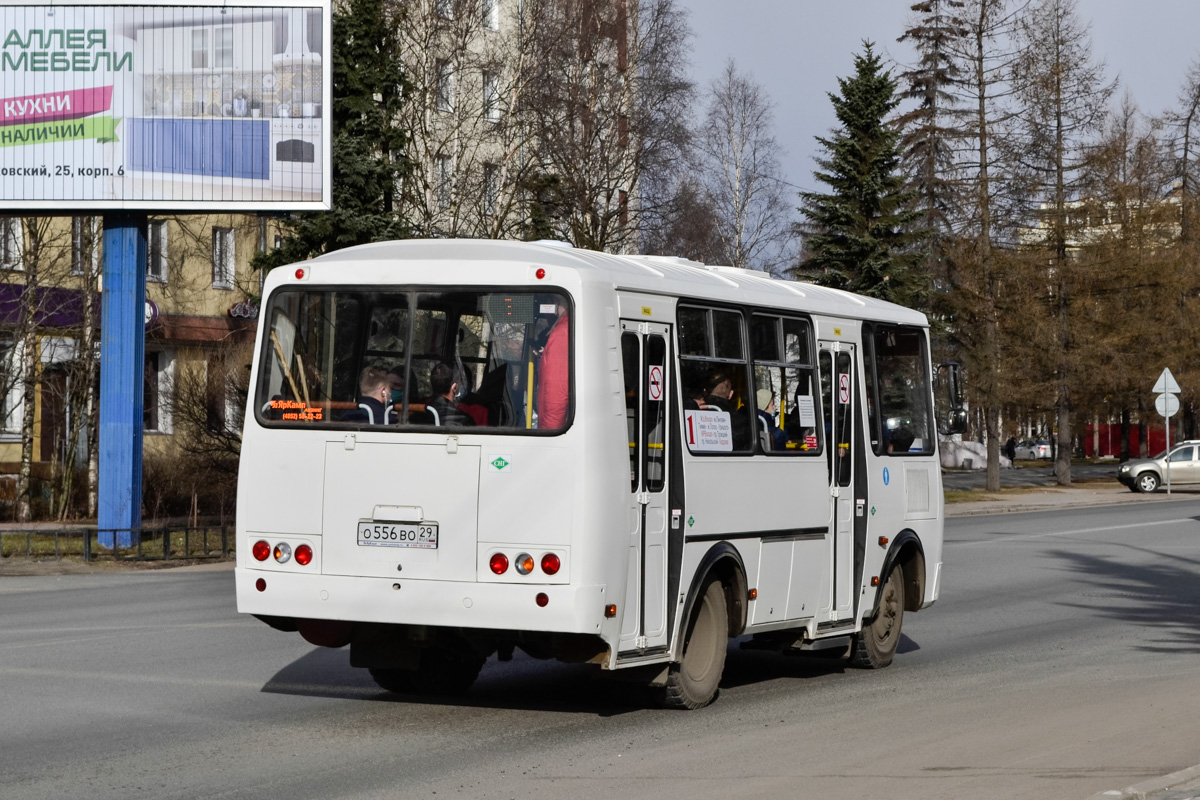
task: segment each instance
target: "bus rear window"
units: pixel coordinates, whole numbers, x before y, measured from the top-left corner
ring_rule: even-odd
[[[570,420],[571,350],[569,301],[563,292],[477,291],[288,289],[275,292],[267,307],[267,326],[256,384],[257,418],[266,425],[335,426],[480,427],[513,431],[564,430]]]

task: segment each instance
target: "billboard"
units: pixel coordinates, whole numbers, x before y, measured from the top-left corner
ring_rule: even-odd
[[[243,2],[236,6],[190,2],[185,5],[21,5],[0,1],[0,210],[309,210],[330,208],[330,1],[321,0],[286,5]]]

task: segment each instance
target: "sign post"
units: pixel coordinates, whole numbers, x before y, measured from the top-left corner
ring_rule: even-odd
[[[1151,391],[1159,393],[1155,401],[1156,411],[1165,418],[1166,450],[1166,463],[1165,470],[1167,493],[1171,494],[1170,469],[1170,435],[1171,417],[1179,411],[1180,405],[1177,395],[1181,390],[1169,369],[1165,367]]]

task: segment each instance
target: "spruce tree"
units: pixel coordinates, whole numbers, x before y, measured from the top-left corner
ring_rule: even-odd
[[[405,83],[397,34],[398,21],[383,0],[349,0],[335,5],[332,21],[332,183],[332,207],[330,211],[294,213],[281,221],[287,233],[280,247],[257,254],[252,264],[257,268],[268,269],[348,246],[404,237],[407,227],[394,207],[399,181],[409,165],[404,154],[407,133],[395,124],[402,101]]]
[[[956,184],[950,177],[953,166],[953,151],[962,134],[956,122],[954,89],[960,77],[953,53],[967,31],[961,16],[965,0],[923,0],[912,5],[911,10],[918,17],[898,40],[911,42],[918,54],[918,63],[900,76],[905,85],[904,97],[918,102],[916,107],[898,120],[903,132],[900,143],[903,160],[908,164],[922,217],[921,226],[930,233],[922,247],[924,254],[924,269],[927,277],[941,284],[946,283],[939,266],[945,241],[950,234],[950,220],[957,210]]]
[[[808,255],[794,271],[798,278],[910,305],[922,305],[922,280],[914,272],[920,256],[913,247],[925,234],[915,226],[922,213],[913,207],[916,196],[900,169],[899,132],[887,119],[898,104],[895,81],[883,67],[870,42],[864,42],[863,53],[855,56],[855,75],[838,79],[840,94],[829,93],[839,125],[829,138],[816,137],[826,155],[817,159],[819,170],[813,176],[831,192],[801,192],[801,211],[808,219],[805,247]]]

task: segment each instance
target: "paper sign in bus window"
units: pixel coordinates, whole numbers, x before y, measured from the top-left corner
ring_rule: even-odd
[[[799,425],[803,427],[816,428],[815,406],[813,397],[809,395],[801,395],[796,398],[799,421]]]
[[[689,448],[694,452],[729,452],[733,450],[731,419],[729,412],[713,410],[687,410],[686,415],[686,430]]]

